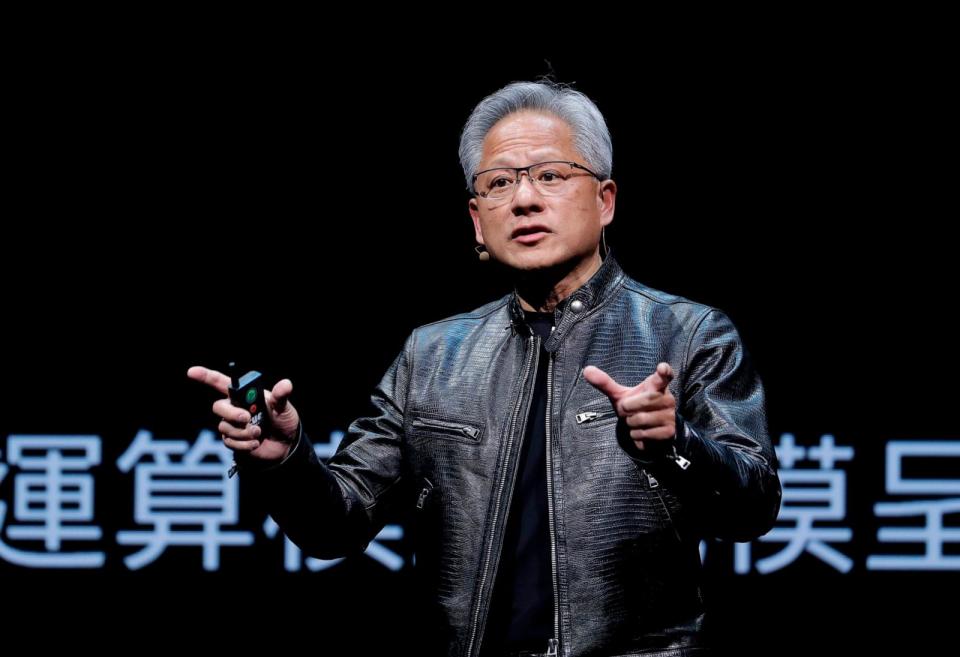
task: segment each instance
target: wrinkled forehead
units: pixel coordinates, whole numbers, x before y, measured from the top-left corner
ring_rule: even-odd
[[[582,158],[574,146],[572,129],[564,120],[545,112],[522,111],[508,115],[493,126],[484,138],[481,165],[481,169],[502,166],[525,166],[538,162],[552,160],[578,160]]]

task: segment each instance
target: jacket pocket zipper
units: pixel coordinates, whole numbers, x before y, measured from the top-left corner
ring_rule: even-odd
[[[645,475],[648,481],[649,488],[654,492],[660,503],[664,511],[668,522],[678,542],[683,542],[678,529],[673,519],[673,517],[659,489],[660,485],[658,481],[652,474],[642,468],[640,471]]]
[[[424,486],[421,491],[417,500],[416,507],[418,510],[424,508],[426,501],[432,491],[434,487],[432,483],[428,479],[424,478],[423,480]]]
[[[582,424],[588,422],[598,421],[609,417],[615,415],[615,411],[611,409],[610,410],[592,411],[586,411],[577,413],[576,418],[577,424]]]
[[[434,429],[442,432],[466,437],[474,441],[478,440],[481,432],[478,428],[470,425],[433,419],[432,418],[416,417],[411,424],[415,427]]]

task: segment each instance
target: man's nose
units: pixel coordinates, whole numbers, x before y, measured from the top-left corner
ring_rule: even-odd
[[[514,215],[519,216],[535,212],[539,212],[543,210],[542,197],[529,174],[525,172],[521,172],[512,198],[512,210]]]

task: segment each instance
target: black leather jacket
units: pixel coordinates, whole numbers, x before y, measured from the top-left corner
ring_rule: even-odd
[[[720,311],[646,287],[627,276],[610,255],[592,278],[570,296],[545,344],[549,359],[546,419],[549,517],[554,585],[554,648],[562,655],[696,654],[702,638],[699,542],[702,536],[746,541],[767,532],[777,517],[781,494],[775,456],[767,433],[763,389],[731,321]],[[428,635],[450,656],[477,657],[491,598],[535,372],[540,338],[527,329],[514,292],[480,308],[414,329],[372,396],[374,412],[353,422],[337,453],[324,466],[302,431],[296,448],[283,464],[251,477],[262,486],[269,511],[286,534],[309,555],[328,558],[361,551],[401,505],[413,509],[419,577],[434,630]],[[585,365],[597,365],[625,387],[642,382],[664,360],[676,371],[670,388],[677,401],[677,437],[657,451],[637,451],[607,397],[581,376]]]

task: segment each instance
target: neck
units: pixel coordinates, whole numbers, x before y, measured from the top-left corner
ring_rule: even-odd
[[[522,308],[527,311],[552,312],[558,304],[588,281],[599,269],[602,263],[598,249],[592,255],[586,258],[563,263],[550,268],[528,272],[520,272],[516,278],[516,291]]]

